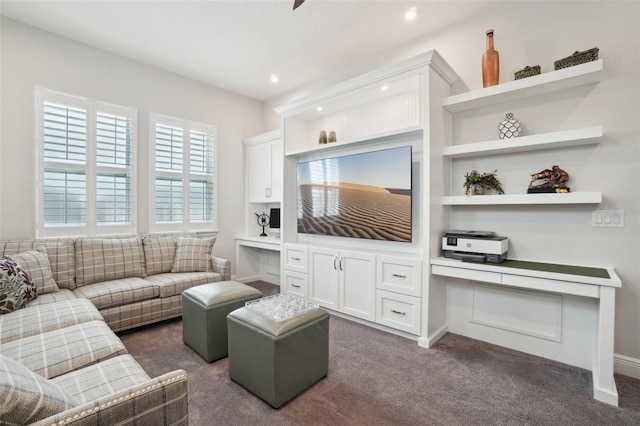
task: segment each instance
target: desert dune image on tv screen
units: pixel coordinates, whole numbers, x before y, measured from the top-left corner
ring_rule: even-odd
[[[402,147],[298,163],[298,215],[297,224],[299,233],[402,242],[411,242],[411,146]]]

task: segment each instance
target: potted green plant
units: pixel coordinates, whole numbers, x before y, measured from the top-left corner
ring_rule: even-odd
[[[481,174],[476,170],[473,170],[469,173],[466,172],[464,186],[466,195],[480,195],[492,190],[500,194],[504,194],[501,184],[497,177],[497,169],[490,173],[486,172]]]

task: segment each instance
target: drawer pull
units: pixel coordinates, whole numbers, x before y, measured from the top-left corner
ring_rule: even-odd
[[[392,276],[395,277],[402,278],[406,278],[406,275],[402,274],[392,273]]]
[[[298,261],[299,261],[302,259],[298,257],[291,257],[291,260]]]
[[[403,316],[407,314],[404,312],[398,311],[393,309],[390,311],[396,314],[403,315]]]
[[[293,287],[298,288],[302,287],[301,286],[296,284],[291,283],[290,285]]]

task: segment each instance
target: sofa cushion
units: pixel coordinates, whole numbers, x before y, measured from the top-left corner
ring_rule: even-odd
[[[139,364],[129,355],[120,355],[81,369],[55,378],[50,380],[82,403],[85,403],[147,382],[150,378]]]
[[[42,246],[46,248],[47,253],[53,277],[59,288],[64,288],[71,289],[75,288],[74,239],[53,239],[10,241],[4,241],[0,242],[0,255],[11,255],[16,254]]]
[[[39,420],[74,407],[80,405],[77,399],[64,391],[56,384],[31,371],[11,358],[0,355],[0,414],[0,424],[15,425],[30,424]]]
[[[26,251],[15,255],[10,255],[10,257],[17,261],[31,277],[35,284],[39,295],[55,292],[59,290],[59,288],[53,278],[47,253],[46,248],[42,246],[35,249]]]
[[[102,317],[95,306],[89,300],[82,298],[75,298],[67,300],[35,306],[30,305],[26,308],[9,314],[0,316],[0,344],[42,333],[93,320],[102,320]]]
[[[159,288],[159,297],[163,298],[181,294],[185,290],[194,286],[213,282],[222,281],[222,275],[216,272],[190,272],[188,273],[171,273],[152,275],[147,277],[146,280],[151,282]]]
[[[0,345],[0,353],[17,361],[32,371],[48,379],[88,366],[105,359],[127,353],[126,349],[120,340],[104,321],[90,321],[75,325],[16,340]]]
[[[196,238],[178,238],[177,247],[171,272],[209,272],[214,271],[211,262],[211,253],[216,237],[206,239]]]
[[[179,317],[182,313],[181,300],[181,295],[171,296],[172,297],[160,298],[160,297],[117,307],[102,309],[100,312],[106,322],[112,330],[116,332],[133,328],[171,318]]]
[[[16,260],[6,256],[0,259],[0,314],[7,314],[22,308],[25,304],[34,299],[37,295],[37,288],[29,275]]]
[[[76,283],[78,287],[95,283],[133,277],[146,277],[144,255],[142,241],[138,236],[129,238],[80,238],[75,241]]]
[[[144,279],[134,277],[102,282],[81,286],[75,289],[74,292],[77,296],[87,298],[99,309],[109,308],[146,300],[158,297],[159,293],[159,289],[150,282]]]
[[[59,291],[38,296],[38,297],[29,303],[28,307],[30,308],[35,306],[39,306],[64,300],[72,300],[77,298],[71,290],[67,289],[60,289]]]

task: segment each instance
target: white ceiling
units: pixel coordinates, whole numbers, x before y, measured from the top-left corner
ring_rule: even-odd
[[[395,46],[421,37],[445,26],[496,6],[495,2],[475,0],[471,1],[385,1],[309,0],[292,12],[293,0],[240,0],[230,1],[208,0],[149,0],[133,1],[111,0],[0,0],[0,14],[38,28],[212,85],[262,101],[271,99],[321,77],[331,71],[388,50]],[[402,15],[412,6],[416,6],[418,17],[413,21],[406,21]],[[280,83],[274,84],[269,81],[272,74],[280,76]]]

